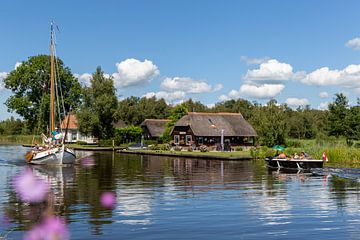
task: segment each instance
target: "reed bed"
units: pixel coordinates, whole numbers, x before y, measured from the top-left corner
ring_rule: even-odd
[[[30,144],[33,142],[33,138],[37,143],[41,142],[41,140],[39,136],[35,136],[35,139],[33,135],[0,135],[0,143],[3,144]]]

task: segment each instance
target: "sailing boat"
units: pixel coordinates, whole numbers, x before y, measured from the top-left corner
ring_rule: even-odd
[[[26,155],[26,162],[33,164],[47,164],[54,165],[67,164],[71,164],[75,162],[76,156],[72,149],[65,147],[65,137],[62,136],[62,129],[60,129],[60,133],[56,135],[54,134],[52,138],[48,138],[42,133],[43,144],[42,146],[38,146],[30,151]],[[59,80],[56,75],[55,40],[55,35],[53,27],[53,23],[51,23],[51,31],[50,52],[51,54],[50,59],[51,63],[50,68],[51,68],[50,73],[50,133],[55,133],[56,133],[55,122],[55,99],[57,104],[63,103],[61,89],[57,90],[57,86],[62,86],[59,84]],[[61,106],[58,106],[58,110]],[[59,110],[59,114],[60,116],[60,110]]]

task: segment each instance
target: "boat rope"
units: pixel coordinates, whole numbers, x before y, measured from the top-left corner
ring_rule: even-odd
[[[55,61],[55,82],[56,88],[57,102],[59,121],[60,124],[62,119],[61,112],[60,106],[62,109],[62,111],[64,115],[64,119],[66,115],[65,109],[63,95],[62,91],[62,87],[60,79],[59,68],[59,64],[57,56],[56,48],[54,49]],[[54,44],[56,44],[56,36],[54,32]],[[60,130],[62,133],[61,123],[60,125]],[[60,104],[61,103],[63,104]]]

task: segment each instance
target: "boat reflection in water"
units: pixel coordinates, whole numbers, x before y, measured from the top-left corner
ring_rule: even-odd
[[[35,175],[50,183],[51,189],[51,196],[50,202],[53,206],[52,205],[55,214],[59,214],[63,212],[65,208],[65,204],[68,192],[76,186],[74,186],[76,170],[74,166],[52,165],[30,165],[32,170]]]

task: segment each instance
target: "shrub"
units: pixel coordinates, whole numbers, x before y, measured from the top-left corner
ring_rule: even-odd
[[[201,145],[199,148],[200,152],[208,152],[208,147],[205,145]]]
[[[160,150],[169,151],[170,149],[170,145],[168,144],[159,144],[159,146]]]
[[[128,142],[140,142],[141,138],[142,131],[141,127],[135,126],[129,126],[125,128],[119,128],[115,129],[115,141],[116,145],[117,145]]]
[[[292,140],[287,140],[286,142],[286,146],[289,147],[299,148],[301,147],[301,143],[300,141]]]
[[[159,143],[155,140],[144,140],[144,144],[149,145],[156,145]]]
[[[87,145],[87,142],[83,141],[77,141],[76,144],[81,145]]]
[[[237,146],[236,148],[235,146],[235,151],[243,151],[243,147],[241,146]]]

